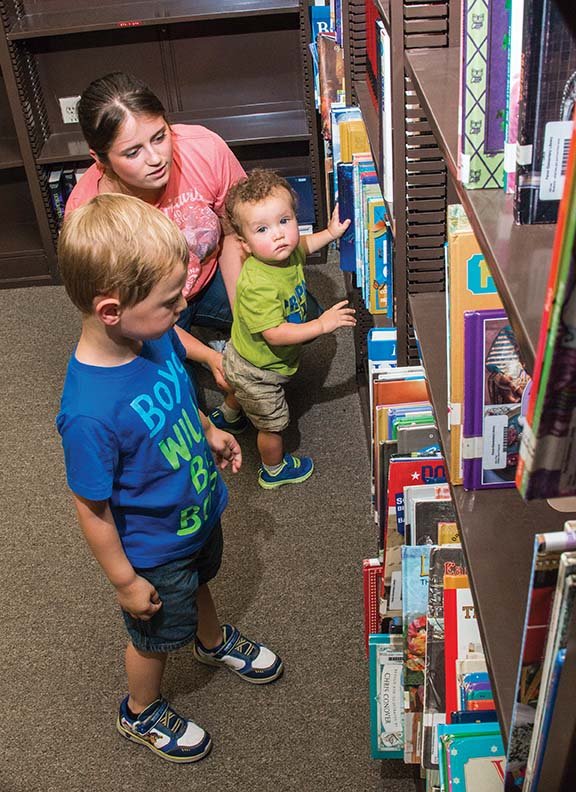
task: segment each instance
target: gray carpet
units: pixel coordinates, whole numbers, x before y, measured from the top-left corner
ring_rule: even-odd
[[[65,367],[80,324],[61,287],[0,292],[3,359],[2,374],[0,573],[4,604],[0,641],[1,655],[0,688],[3,716],[0,792],[71,792],[183,788],[210,791],[402,792],[415,790],[412,771],[401,763],[371,761],[369,754],[367,664],[363,656],[361,559],[375,550],[369,505],[369,465],[354,377],[352,332],[343,331],[306,346],[301,372],[289,388],[294,420],[287,436],[288,448],[313,455],[317,473],[304,485],[266,493],[257,486],[254,431],[243,436],[244,468],[236,477],[229,476],[230,504],[225,516],[225,562],[213,589],[222,618],[237,623],[248,635],[264,640],[282,654],[286,665],[285,677],[271,687],[255,688],[228,673],[199,667],[184,649],[170,660],[164,690],[175,706],[210,730],[215,743],[211,756],[193,767],[166,764],[141,747],[124,741],[113,728],[117,705],[126,692],[122,658],[125,636],[112,591],[80,537],[66,488],[59,439],[53,426]],[[342,279],[334,264],[310,268],[309,285],[326,306],[343,294]]]

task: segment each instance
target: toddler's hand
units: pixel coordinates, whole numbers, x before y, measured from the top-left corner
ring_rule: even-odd
[[[322,334],[327,334],[332,332],[340,327],[351,327],[356,326],[355,309],[347,307],[349,303],[348,299],[337,303],[322,313],[318,320],[322,329]]]
[[[156,590],[146,579],[140,576],[136,575],[133,581],[128,585],[121,587],[117,587],[117,596],[120,606],[134,618],[144,621],[150,620],[155,613],[161,608],[162,603]]]
[[[340,238],[345,232],[351,223],[351,219],[347,219],[343,222],[340,222],[339,215],[339,206],[337,203],[327,227],[328,231],[334,240]]]
[[[208,444],[214,454],[216,464],[220,469],[224,469],[230,464],[233,473],[237,473],[240,470],[242,462],[242,455],[240,447],[235,437],[229,433],[221,430],[212,425],[205,433]]]

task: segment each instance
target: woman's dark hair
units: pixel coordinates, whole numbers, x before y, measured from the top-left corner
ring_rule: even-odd
[[[160,100],[145,83],[132,75],[121,72],[114,72],[97,79],[88,85],[82,94],[78,106],[78,118],[85,138],[89,146],[101,159],[105,160],[123,122],[128,114],[156,116],[165,117],[165,108]]]

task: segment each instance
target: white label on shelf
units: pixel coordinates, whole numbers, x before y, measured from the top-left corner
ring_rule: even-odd
[[[453,402],[449,404],[448,419],[449,426],[461,425],[461,412],[462,414],[461,404]]]
[[[557,121],[547,123],[545,127],[544,145],[539,196],[541,200],[561,200],[564,184],[573,125],[573,121]]]
[[[507,439],[508,415],[485,415],[483,425],[483,439],[482,460],[483,468],[488,470],[495,469],[504,469],[507,465]]]
[[[463,436],[462,447],[462,459],[473,459],[482,457],[483,453],[483,437],[474,437],[464,438]]]
[[[508,173],[514,173],[516,168],[516,143],[504,143],[504,170]]]
[[[516,163],[521,166],[530,165],[532,161],[532,145],[523,145],[517,144],[516,151]]]
[[[463,184],[467,184],[470,178],[470,156],[462,153],[460,159],[460,180]]]

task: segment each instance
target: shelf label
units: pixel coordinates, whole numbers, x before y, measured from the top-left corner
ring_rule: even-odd
[[[543,158],[539,194],[540,200],[560,200],[562,196],[567,166],[569,149],[573,126],[573,121],[557,121],[547,123],[545,127]]]
[[[483,468],[489,470],[506,468],[507,464],[507,441],[508,415],[505,414],[501,415],[484,415],[483,434],[484,441],[483,445],[482,460]]]

